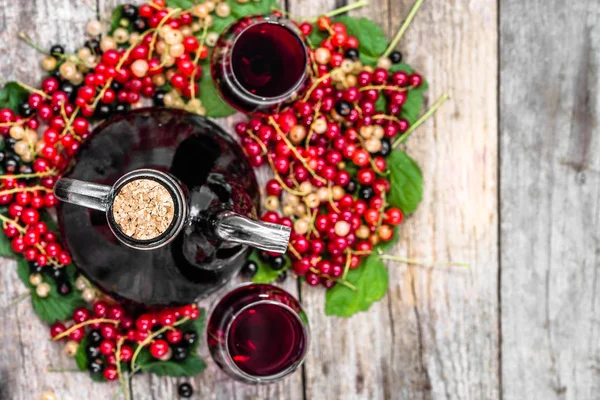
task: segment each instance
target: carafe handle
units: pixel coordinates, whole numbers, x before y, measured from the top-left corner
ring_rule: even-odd
[[[101,211],[106,212],[109,205],[109,198],[112,188],[111,186],[97,184],[68,178],[61,178],[56,183],[54,187],[54,193],[57,198],[62,201]]]
[[[266,251],[280,253],[285,253],[287,249],[292,228],[282,225],[255,220],[236,213],[231,211],[222,211],[215,216],[214,223],[214,233],[221,239],[227,241],[251,246]]]

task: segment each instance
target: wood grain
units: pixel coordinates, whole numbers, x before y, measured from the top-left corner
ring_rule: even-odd
[[[500,57],[501,99],[501,161],[502,335],[503,390],[505,399],[537,398],[550,399],[596,399],[600,390],[600,330],[598,286],[600,243],[599,229],[600,159],[599,123],[600,107],[598,101],[600,53],[600,3],[585,1],[526,1],[507,0],[501,6],[501,53]]]
[[[449,92],[452,99],[409,140],[407,150],[422,166],[425,184],[424,200],[415,214],[402,226],[400,243],[390,252],[416,259],[443,261],[451,260],[471,262],[468,270],[443,267],[427,269],[389,263],[390,285],[387,296],[368,311],[348,319],[326,317],[323,313],[323,293],[313,289],[302,289],[302,298],[308,309],[313,311],[311,321],[315,334],[306,368],[306,398],[399,399],[430,398],[490,399],[499,397],[499,348],[497,286],[498,264],[497,236],[496,51],[496,2],[483,0],[456,2],[430,0],[425,3],[399,46],[408,61],[430,81],[429,99],[436,99],[444,92]],[[379,24],[391,39],[412,6],[412,1],[379,1],[350,14],[370,17]],[[292,14],[309,14],[330,9],[332,5],[319,1],[298,1],[291,4]]]
[[[74,398],[74,393],[80,398],[111,398],[118,386],[93,383],[86,373],[47,373],[48,366],[74,368],[74,361],[63,353],[61,345],[49,341],[48,326],[36,317],[28,299],[16,305],[8,306],[11,301],[26,290],[16,274],[16,262],[1,258],[0,265],[0,317],[2,324],[0,331],[0,398],[9,400],[18,399],[39,399],[44,391],[52,389],[59,399]],[[83,44],[84,23],[95,14],[81,3],[71,0],[40,0],[19,2],[0,0],[0,52],[2,56],[0,63],[0,76],[6,80],[19,80],[35,86],[39,85],[42,72],[39,63],[42,56],[18,38],[18,33],[23,31],[44,48],[49,49],[52,44],[61,43],[69,50],[74,50],[73,46]]]

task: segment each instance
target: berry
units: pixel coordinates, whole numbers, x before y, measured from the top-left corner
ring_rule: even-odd
[[[104,355],[109,355],[113,353],[115,349],[115,345],[113,341],[109,339],[105,339],[100,343],[99,348],[99,352]]]
[[[153,357],[157,359],[160,359],[166,355],[169,350],[169,348],[168,343],[164,340],[158,339],[160,340],[156,340],[151,344],[150,348],[150,352]]]
[[[243,266],[241,272],[243,276],[250,278],[252,277],[257,273],[258,269],[258,264],[252,260],[248,260]]]
[[[178,387],[178,394],[180,397],[187,398],[191,397],[193,394],[193,390],[192,386],[188,383],[181,383]]]
[[[172,355],[173,360],[179,362],[184,360],[188,357],[189,353],[189,351],[187,347],[183,346],[174,346],[173,349],[173,357]]]
[[[52,338],[54,338],[65,331],[66,331],[66,329],[65,325],[59,322],[57,322],[53,324],[50,329],[50,334]]]
[[[108,365],[104,370],[103,374],[104,378],[108,381],[112,381],[117,379],[118,377],[118,371],[115,365]]]
[[[397,64],[401,62],[403,57],[402,58],[402,54],[398,51],[392,51],[394,52],[390,53],[389,58],[392,63],[393,64]]]

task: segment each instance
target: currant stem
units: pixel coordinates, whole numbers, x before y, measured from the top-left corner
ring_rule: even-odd
[[[413,88],[412,86],[400,87],[396,86],[384,85],[368,85],[370,86],[365,86],[360,88],[359,91],[364,91],[373,89],[378,91],[385,90],[390,90],[398,92],[403,92]]]
[[[349,269],[351,262],[352,251],[348,251],[346,252],[347,256],[345,266],[344,265],[344,270],[342,275],[342,279],[345,279],[349,270]]]
[[[148,336],[144,341],[139,344],[134,353],[131,362],[131,366],[132,370],[136,370],[135,364],[135,360],[136,362],[138,356],[142,349],[144,347],[148,344],[157,336],[167,331],[168,330],[172,330],[174,327],[184,323],[191,319],[187,316],[177,321],[171,325],[165,326]]]
[[[8,304],[4,309],[5,310],[7,310],[13,306],[19,303],[25,299],[29,297],[30,297],[31,293],[32,292],[28,291],[24,293],[23,293],[15,298],[11,301]]]
[[[289,187],[285,183],[281,178],[276,170],[273,162],[271,158],[268,153],[268,150],[265,144],[256,136],[249,130],[247,130],[247,134],[254,140],[257,142],[263,151],[267,155],[267,159],[269,163],[274,174],[275,179],[276,179],[283,189],[290,193],[299,196],[303,196],[307,193],[297,191]]]
[[[72,373],[79,373],[84,372],[84,371],[74,368],[70,368],[54,367],[50,366],[46,368],[46,371],[50,373],[63,373],[67,372]]]
[[[304,166],[314,178],[326,184],[326,180],[322,177],[316,174],[316,172],[310,167],[306,161],[298,152],[295,146],[290,142],[286,136],[281,130],[279,126],[273,117],[269,115],[269,121],[271,125],[275,128],[278,135],[283,139],[286,144],[298,159]]]
[[[118,340],[116,348],[116,363],[117,371],[121,387],[125,395],[125,400],[130,400],[128,387],[125,378],[122,373],[121,362],[121,349],[122,345],[127,338],[123,337]]]
[[[325,16],[330,17],[332,17],[352,10],[358,8],[368,5],[368,1],[364,0],[362,0],[355,3],[347,5],[343,7],[336,9],[325,14]]]
[[[336,68],[331,70],[326,74],[322,76],[315,80],[315,81],[304,96],[303,101],[306,102],[314,90],[319,84],[330,76],[335,72],[333,71],[338,71],[342,69],[340,68]]]
[[[38,90],[30,86],[18,81],[16,81],[17,84],[28,91],[32,93],[35,93],[40,95],[41,96],[46,100],[51,99],[51,96],[40,90]]]
[[[27,174],[10,174],[0,175],[0,180],[5,179],[18,179],[25,178],[23,179],[32,178],[37,178],[55,175],[59,172],[58,171],[54,169],[49,169],[49,170],[42,172]]]
[[[443,94],[429,110],[424,114],[405,132],[393,143],[392,148],[394,149],[402,143],[405,142],[409,135],[428,119],[428,118],[434,114],[437,110],[449,97],[447,94]]]
[[[19,32],[18,36],[30,46],[36,50],[37,51],[45,55],[50,56],[51,54],[43,49],[31,39],[23,32]]]
[[[16,193],[26,192],[43,191],[47,192],[48,193],[53,192],[53,190],[42,186],[37,185],[35,186],[21,188],[17,188],[5,190],[1,190],[0,192],[0,196],[5,195]]]
[[[403,23],[395,37],[393,38],[385,52],[382,55],[382,57],[388,57],[389,55],[394,49],[398,43],[412,21],[418,10],[421,6],[424,0],[417,0],[406,19]]]
[[[458,262],[429,262],[421,260],[417,260],[408,258],[383,254],[379,254],[381,259],[394,261],[414,265],[418,265],[426,267],[447,266],[470,267],[470,263]]]
[[[97,323],[110,323],[116,325],[120,324],[118,320],[100,318],[95,319],[91,319],[72,326],[68,329],[54,337],[51,339],[54,341],[60,340],[81,327]]]
[[[203,48],[205,40],[207,35],[208,27],[206,24],[204,24],[199,46],[196,53],[193,63],[195,65],[197,65],[199,60],[200,54]],[[194,68],[194,69],[190,77],[191,97],[190,96],[191,99],[195,98],[195,85],[194,85],[197,68]]]
[[[25,233],[26,231],[26,229],[21,226],[17,221],[7,217],[5,215],[1,214],[0,215],[0,220],[4,221],[3,222],[3,227],[5,227],[7,223],[9,223],[17,228],[17,230],[21,233]]]

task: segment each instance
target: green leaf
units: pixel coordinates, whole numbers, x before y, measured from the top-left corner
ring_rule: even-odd
[[[245,16],[258,15],[262,15],[271,14],[273,8],[278,6],[278,0],[273,0],[249,1],[243,4],[236,2],[238,1],[228,0],[227,1],[231,8],[231,14],[236,20]]]
[[[24,88],[19,85],[13,81],[9,82],[5,83],[3,87],[0,91],[0,109],[8,108],[16,112],[18,111],[18,106],[29,97],[29,92]]]
[[[159,376],[184,377],[191,377],[203,371],[206,367],[206,363],[195,353],[190,353],[186,359],[180,362],[168,361],[162,361],[155,359],[150,355],[149,351],[145,348],[140,353],[135,363],[144,371],[151,372]]]
[[[387,198],[388,203],[392,206],[400,208],[404,214],[408,214],[414,211],[422,199],[423,183],[422,173],[420,168],[415,161],[411,158],[403,151],[399,150],[395,150],[388,156],[387,163],[390,172],[390,191]]]
[[[230,14],[226,17],[220,17],[215,14],[213,17],[213,23],[209,31],[213,31],[219,34],[223,32],[226,28],[234,22],[236,21],[236,18]],[[201,33],[203,31],[200,31],[200,35]]]
[[[122,17],[122,11],[123,5],[119,5],[113,10],[111,18],[111,23],[109,33],[113,33],[116,29],[120,27],[120,21]]]
[[[407,119],[411,125],[415,123],[418,119],[421,113],[423,104],[423,98],[424,92],[428,86],[426,82],[423,82],[422,85],[417,88],[408,90],[407,97],[405,102],[402,107],[401,117]]]
[[[348,35],[356,36],[360,44],[359,48],[360,58],[363,63],[369,65],[376,65],[378,59],[385,51],[388,45],[388,41],[381,27],[372,21],[364,17],[359,19],[347,16],[340,16],[336,20],[346,25]]]
[[[199,94],[198,96],[202,104],[206,110],[206,117],[218,118],[230,116],[237,111],[231,107],[222,100],[215,87],[211,75],[209,62],[202,63],[203,75],[199,84]],[[209,58],[206,60],[210,60],[210,56]]]
[[[380,95],[375,103],[375,108],[378,112],[387,114],[387,101],[385,96],[384,95]]]
[[[317,26],[313,23],[313,28],[310,34],[307,38],[308,41],[312,48],[317,48],[323,40],[325,40],[328,36],[327,32],[319,30]]]
[[[88,358],[85,350],[87,346],[87,334],[79,344],[76,352],[74,358],[78,368],[83,371],[87,371],[88,369]]]
[[[397,63],[399,64],[394,64],[390,67],[389,72],[391,74],[395,72],[402,71],[408,73],[406,74],[411,74],[415,71],[414,70],[411,66],[405,63]]]
[[[261,260],[258,256],[259,250],[254,250],[248,259],[253,261],[257,263],[258,267],[257,273],[251,278],[254,283],[271,283],[278,277],[280,273],[286,270],[289,266],[291,262],[287,256],[283,256],[286,260],[285,267],[280,270],[276,270],[272,268],[266,263]]]
[[[326,315],[332,315],[348,317],[358,312],[367,310],[373,302],[379,301],[385,294],[387,290],[388,280],[388,275],[386,267],[377,254],[373,254],[363,260],[358,268],[349,270],[345,280],[355,286],[357,290],[353,290],[339,283],[327,291],[325,309]]]
[[[193,0],[167,0],[165,4],[169,7],[175,8],[188,9],[192,8],[194,4],[195,4]]]
[[[29,264],[23,257],[18,261],[17,272],[19,277],[26,286],[30,289],[33,308],[37,315],[44,321],[51,324],[57,321],[68,319],[72,316],[73,311],[78,307],[87,305],[76,290],[72,290],[68,295],[63,296],[58,293],[54,280],[44,275],[44,282],[48,283],[51,289],[48,296],[43,298],[37,295],[34,286],[29,283],[29,277],[30,273]],[[74,281],[75,267],[72,265],[62,267],[66,269],[67,275],[72,286],[74,286]]]

